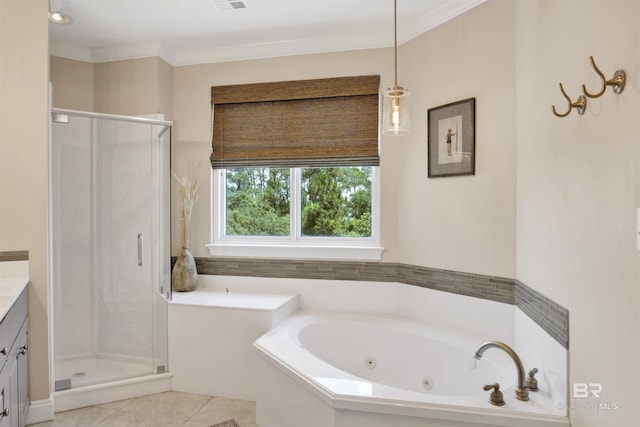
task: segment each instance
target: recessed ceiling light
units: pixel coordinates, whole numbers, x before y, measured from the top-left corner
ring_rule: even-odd
[[[63,25],[70,24],[72,21],[71,17],[61,12],[50,12],[49,15],[49,21],[58,24]]]

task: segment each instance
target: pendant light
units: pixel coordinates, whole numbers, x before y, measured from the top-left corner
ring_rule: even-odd
[[[386,89],[383,93],[383,134],[397,136],[404,135],[408,135],[410,131],[410,120],[409,116],[410,98],[409,92],[405,87],[398,85],[397,80],[397,0],[394,0],[394,84]]]

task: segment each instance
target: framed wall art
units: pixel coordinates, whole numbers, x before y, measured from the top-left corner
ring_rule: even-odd
[[[475,175],[475,97],[428,109],[428,178],[467,175]]]

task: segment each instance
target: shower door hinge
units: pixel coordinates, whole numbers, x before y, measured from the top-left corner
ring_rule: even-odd
[[[52,121],[56,123],[69,123],[69,117],[67,114],[53,113],[52,114]]]
[[[63,379],[65,380],[61,380],[55,381],[55,391],[59,391],[71,389],[72,387],[71,379]]]

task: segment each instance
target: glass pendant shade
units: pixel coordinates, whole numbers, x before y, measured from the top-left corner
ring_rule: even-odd
[[[406,88],[397,85],[393,85],[383,92],[383,112],[382,131],[384,135],[392,135],[396,136],[407,135],[410,133],[410,93]]]

